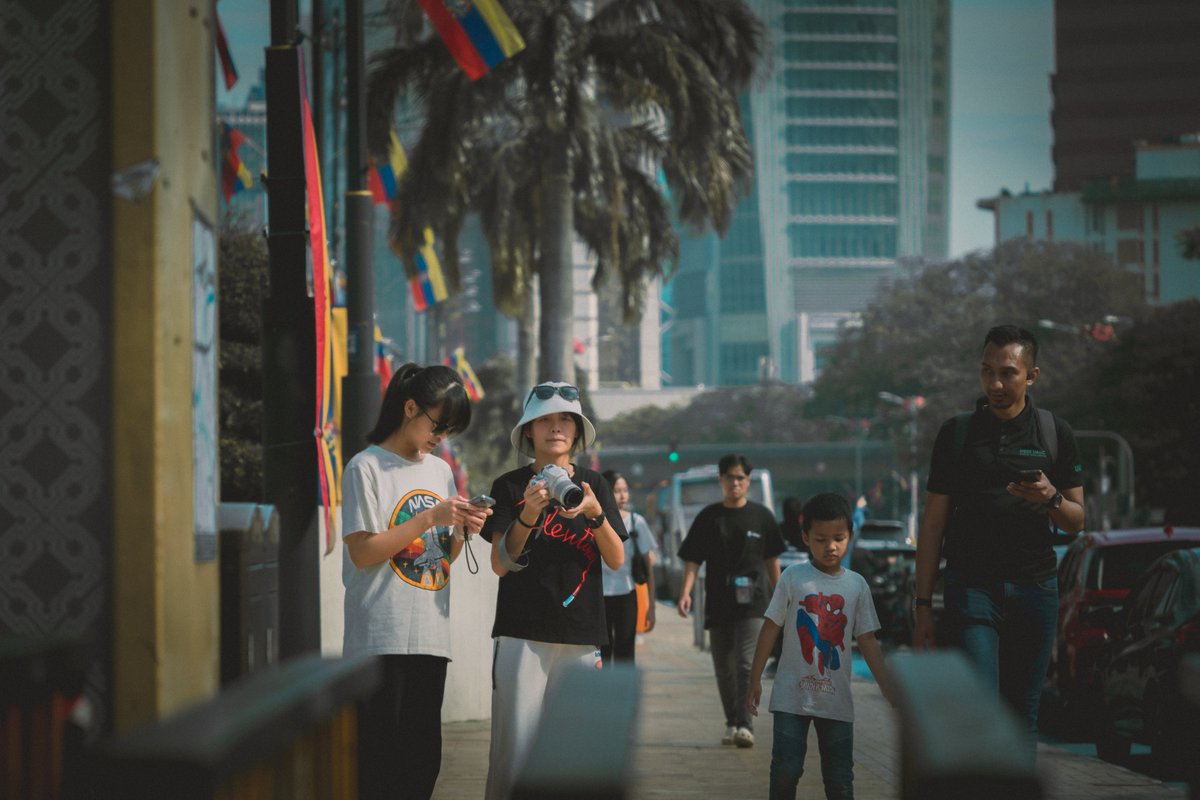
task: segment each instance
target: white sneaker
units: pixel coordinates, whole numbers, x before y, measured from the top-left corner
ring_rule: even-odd
[[[737,732],[736,728],[732,726],[728,726],[725,730],[724,734],[721,740],[722,745],[733,745],[735,741],[735,737]]]
[[[754,735],[750,730],[744,727],[739,727],[733,735],[733,743],[739,748],[751,748],[754,744]]]

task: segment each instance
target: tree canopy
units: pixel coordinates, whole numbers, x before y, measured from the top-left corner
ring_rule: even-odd
[[[1083,245],[1019,240],[939,265],[908,264],[862,313],[861,327],[847,329],[829,352],[824,369],[815,384],[809,414],[870,417],[885,407],[878,396],[882,390],[901,396],[923,396],[927,401],[920,415],[925,439],[932,436],[935,424],[961,410],[970,409],[980,393],[977,376],[984,336],[991,326],[1009,323],[1027,328],[1039,338],[1041,373],[1033,393],[1046,406],[1071,393],[1104,352],[1106,344],[1087,334],[1094,324],[1110,317],[1133,319],[1145,312],[1140,277],[1119,268],[1095,249]]]
[[[528,316],[527,300],[536,275],[541,303],[539,372],[543,378],[571,376],[573,317],[573,236],[584,243],[595,260],[594,284],[613,274],[621,281],[626,317],[638,316],[647,280],[677,258],[678,240],[671,223],[672,211],[692,226],[725,230],[739,192],[747,187],[754,165],[739,113],[737,91],[748,84],[761,57],[762,24],[743,0],[608,0],[587,16],[575,0],[510,0],[504,6],[527,46],[477,81],[467,79],[410,3],[397,0],[394,5],[398,44],[373,58],[368,89],[369,143],[377,158],[384,158],[399,102],[416,107],[423,124],[393,202],[392,245],[410,262],[427,226],[438,235],[448,280],[453,286],[458,278],[457,236],[467,213],[478,212],[490,248],[496,305],[512,317]]]

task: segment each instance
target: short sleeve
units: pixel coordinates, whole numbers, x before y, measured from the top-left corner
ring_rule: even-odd
[[[639,548],[643,553],[657,551],[657,544],[654,536],[645,518],[635,513],[632,517],[634,531],[633,533],[637,538],[637,543]]]
[[[679,558],[692,563],[704,563],[710,557],[708,541],[711,539],[712,515],[708,508],[704,508],[693,521],[678,551]]]
[[[860,586],[857,593],[858,599],[855,617],[854,636],[866,633],[872,633],[881,629],[880,623],[869,586],[864,578],[855,572],[855,577]]]
[[[767,608],[764,613],[765,618],[782,627],[786,619],[789,599],[791,582],[786,580],[780,580],[777,584]]]
[[[358,532],[377,533],[385,529],[380,520],[378,512],[377,488],[374,479],[374,474],[364,468],[363,463],[359,461],[350,465],[343,473],[342,489],[342,538]]]
[[[952,418],[943,423],[939,430],[933,447],[929,475],[926,486],[927,491],[937,494],[950,494],[955,487],[955,478],[954,474],[956,464],[955,441],[955,432],[956,418]]]

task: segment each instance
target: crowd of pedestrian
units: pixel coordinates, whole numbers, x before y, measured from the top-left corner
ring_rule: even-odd
[[[407,364],[392,375],[369,446],[349,461],[344,472],[345,652],[382,656],[384,685],[359,717],[359,763],[406,764],[404,769],[363,769],[362,797],[429,798],[441,764],[441,708],[448,660],[449,572],[467,537],[477,533],[491,545],[491,567],[499,578],[493,637],[491,733],[486,798],[507,798],[532,746],[548,688],[565,669],[634,662],[636,634],[654,629],[656,540],[647,521],[631,508],[629,481],[616,471],[600,474],[577,462],[597,436],[575,386],[556,380],[532,386],[508,439],[526,463],[494,479],[489,494],[469,499],[458,494],[448,465],[430,454],[444,439],[468,428],[471,406],[457,373],[446,367]],[[731,452],[717,464],[722,498],[698,512],[679,548],[684,580],[675,604],[679,615],[702,614],[725,721],[721,744],[751,748],[768,661],[775,674],[768,708],[774,716],[770,777],[771,798],[794,798],[804,766],[809,728],[816,728],[826,798],[853,798],[853,706],[850,681],[853,641],[888,700],[893,686],[876,634],[881,628],[868,584],[847,562],[865,503],[829,493],[784,502],[782,520],[747,496],[753,467],[745,456]],[[1037,689],[1052,643],[1057,594],[1050,534],[1054,527],[1075,533],[1083,523],[1083,489],[1073,433],[1064,421],[1034,406],[1028,391],[1038,377],[1036,339],[1024,329],[999,325],[985,336],[979,378],[983,394],[975,411],[946,421],[934,446],[917,549],[914,647],[958,645],[1032,728],[1037,712]],[[931,611],[934,584],[944,557],[945,621],[936,632]],[[789,544],[807,550],[808,558],[780,573],[779,557]],[[693,590],[704,566],[703,608],[693,608]]]

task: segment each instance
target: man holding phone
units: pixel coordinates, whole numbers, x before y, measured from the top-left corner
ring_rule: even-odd
[[[1035,406],[1028,392],[1038,377],[1036,338],[1027,330],[1008,324],[991,328],[985,337],[979,376],[983,393],[974,412],[947,420],[940,429],[933,449],[924,513],[918,537],[914,645],[919,651],[933,645],[935,636],[932,597],[941,557],[945,556],[943,629],[938,640],[959,645],[990,685],[995,686],[1022,718],[1031,734],[1036,730],[1038,703],[1055,636],[1058,599],[1055,558],[1052,547],[1056,530],[1076,534],[1084,525],[1082,477],[1074,434],[1066,422]]]

